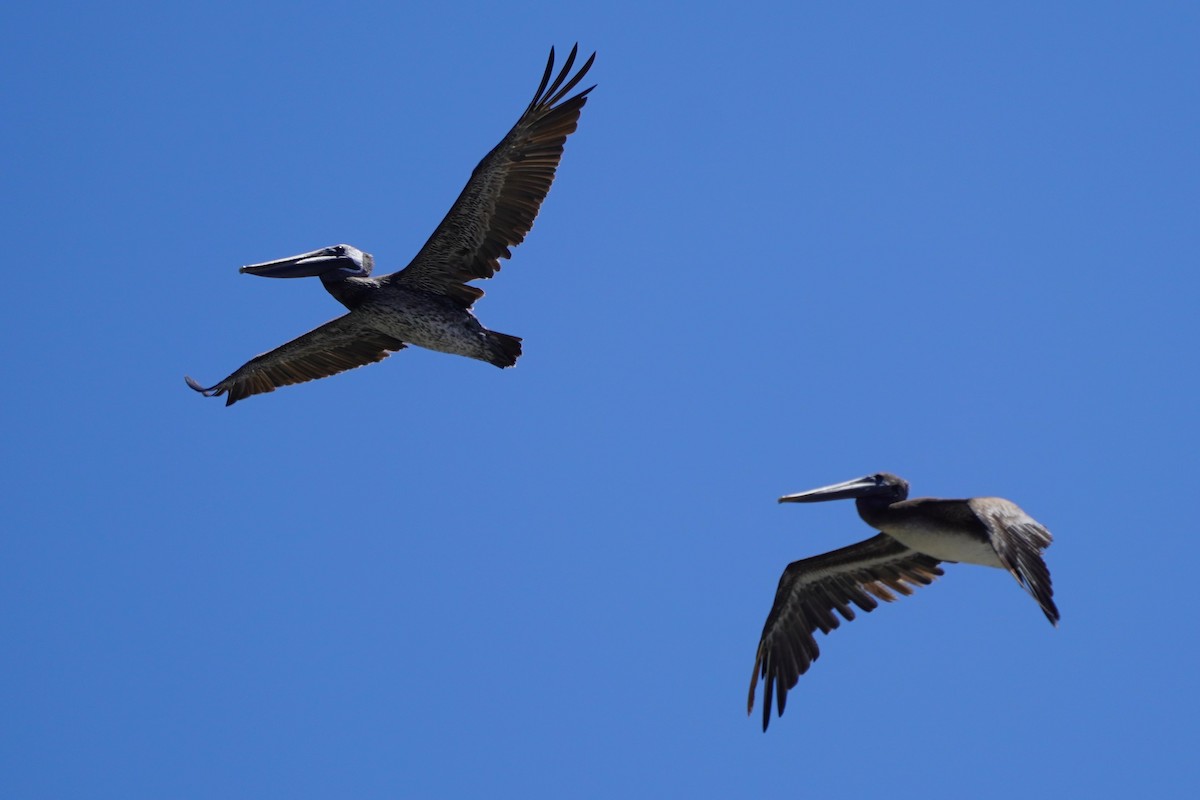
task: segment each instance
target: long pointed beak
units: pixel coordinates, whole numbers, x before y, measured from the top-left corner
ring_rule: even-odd
[[[347,267],[355,270],[358,266],[349,258],[344,255],[330,254],[327,250],[323,249],[281,259],[241,267],[239,272],[263,277],[286,278],[315,277],[337,269]]]
[[[862,497],[870,494],[879,487],[873,475],[857,479],[780,497],[779,503],[792,502],[799,503],[818,502]]]

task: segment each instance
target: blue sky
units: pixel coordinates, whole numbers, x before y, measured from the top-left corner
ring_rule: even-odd
[[[1200,10],[1193,3],[958,4],[514,4],[411,10],[400,4],[9,4],[3,11],[3,236],[11,248],[0,321],[5,340],[3,556],[0,560],[0,794],[6,798],[541,797],[828,795],[953,797],[1191,795],[1197,790],[1193,500],[1196,496],[1200,215]],[[226,407],[186,390],[184,373],[207,382],[341,312],[316,281],[256,281],[236,267],[344,241],[375,253],[379,273],[404,266],[535,90],[549,46],[599,51],[591,77],[598,83],[533,231],[475,308],[487,327],[524,337],[525,355],[513,371],[413,348],[371,367]],[[870,536],[849,503],[778,507],[777,496],[881,470],[906,476],[916,495],[1010,497],[1055,533],[1047,558],[1064,620],[1055,630],[1007,574],[969,566],[822,639],[822,655],[765,736],[743,707],[758,634],[786,563]]]

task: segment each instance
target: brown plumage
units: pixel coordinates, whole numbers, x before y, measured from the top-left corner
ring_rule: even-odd
[[[1053,541],[1049,531],[1012,502],[995,496],[964,499],[908,498],[909,483],[890,473],[877,474],[780,498],[780,502],[813,502],[854,498],[861,519],[883,533],[857,544],[791,563],[784,571],[758,645],[748,697],[748,713],[753,711],[758,680],[764,683],[763,730],[768,729],[773,699],[782,716],[787,694],[820,655],[814,632],[831,633],[842,621],[855,619],[854,607],[867,613],[901,595],[909,595],[943,574],[940,563],[971,563],[1007,570],[1036,601],[1052,625],[1059,620],[1048,569],[1041,554]]]
[[[363,326],[353,314],[345,314],[267,353],[257,356],[215,387],[203,388],[188,376],[184,379],[191,388],[208,396],[228,393],[226,406],[252,395],[273,391],[277,387],[305,382],[329,376],[350,369],[379,361],[406,346],[403,342]]]
[[[548,86],[554,62],[553,48],[538,90],[519,120],[499,144],[480,162],[453,206],[411,263],[391,279],[415,289],[452,296],[469,306],[484,293],[466,281],[491,278],[500,268],[499,258],[511,258],[510,247],[520,244],[528,233],[555,176],[567,136],[576,130],[581,110],[594,86],[587,88],[560,105],[555,105],[584,78],[595,60],[594,52],[571,79],[563,83],[576,59],[577,45],[570,53],[554,83]]]
[[[554,51],[552,47],[539,89],[518,121],[477,166],[453,206],[412,261],[401,271],[372,279],[373,257],[349,245],[338,245],[286,259],[241,268],[243,272],[270,277],[321,277],[324,287],[351,312],[275,349],[256,357],[212,387],[203,387],[189,377],[186,383],[207,396],[227,395],[227,406],[249,396],[379,361],[408,344],[483,360],[500,367],[512,366],[521,354],[521,338],[485,329],[469,310],[484,292],[466,282],[492,277],[500,268],[499,259],[511,257],[511,248],[523,242],[554,179],[567,136],[574,131],[592,86],[564,100],[591,68],[595,54],[571,77],[578,49],[574,47],[553,82]]]
[[[766,621],[756,655],[750,684],[747,711],[753,711],[757,683],[761,677],[764,683],[763,730],[768,727],[773,697],[777,700],[778,713],[782,716],[788,691],[819,657],[819,648],[813,633],[818,630],[826,634],[839,627],[841,621],[834,610],[849,622],[855,619],[854,605],[864,613],[878,608],[878,601],[893,602],[897,594],[906,596],[944,574],[937,560],[908,548],[884,533],[862,542],[789,564],[781,576],[773,605]]]

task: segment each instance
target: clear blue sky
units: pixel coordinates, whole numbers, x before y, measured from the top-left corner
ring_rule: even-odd
[[[212,4],[7,4],[0,13],[5,276],[0,325],[5,340],[0,625],[0,795],[6,798],[807,797],[1195,796],[1197,712],[1195,591],[1200,312],[1200,7],[1193,3],[959,4],[664,4],[611,2],[589,4]],[[597,50],[594,92],[534,230],[475,308],[488,327],[524,337],[525,354],[514,370],[411,348],[368,368],[225,407],[186,390],[184,373],[207,382],[341,312],[316,281],[269,281],[238,275],[238,266],[345,241],[375,254],[380,273],[404,266],[535,90],[549,46]],[[933,586],[835,631],[766,736],[743,708],[757,637],[786,563],[870,536],[849,503],[778,507],[777,496],[882,469],[907,477],[917,495],[1010,497],[1055,533],[1047,558],[1064,620],[1056,631],[1007,574],[955,565]]]

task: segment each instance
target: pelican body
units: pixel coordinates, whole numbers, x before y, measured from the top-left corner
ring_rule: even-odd
[[[860,518],[882,533],[863,542],[790,564],[783,573],[760,640],[749,690],[748,712],[753,710],[758,680],[764,680],[763,731],[768,728],[773,695],[782,716],[787,693],[820,655],[813,633],[818,629],[827,634],[841,624],[834,610],[847,620],[855,619],[854,605],[866,613],[899,595],[907,595],[943,574],[940,562],[961,562],[1005,569],[1033,596],[1052,625],[1061,618],[1054,603],[1050,574],[1040,554],[1053,542],[1050,532],[1008,499],[993,497],[962,499],[908,498],[908,482],[887,472],[778,498],[780,503],[802,503],[854,498]]]
[[[420,251],[403,270],[377,278],[371,277],[375,259],[355,246],[341,244],[277,260],[241,267],[241,273],[272,278],[320,277],[324,288],[350,312],[250,361],[217,384],[205,388],[189,377],[185,379],[189,387],[207,396],[227,395],[226,404],[282,386],[316,379],[377,361],[409,345],[481,360],[502,368],[514,365],[521,353],[521,338],[485,329],[470,309],[484,293],[467,281],[490,278],[500,269],[499,259],[511,257],[511,247],[523,242],[552,183],[568,135],[574,131],[592,86],[564,99],[590,70],[595,53],[571,76],[578,49],[576,45],[552,83],[555,55],[552,47],[543,78],[528,107],[510,131],[477,166],[454,205]]]

